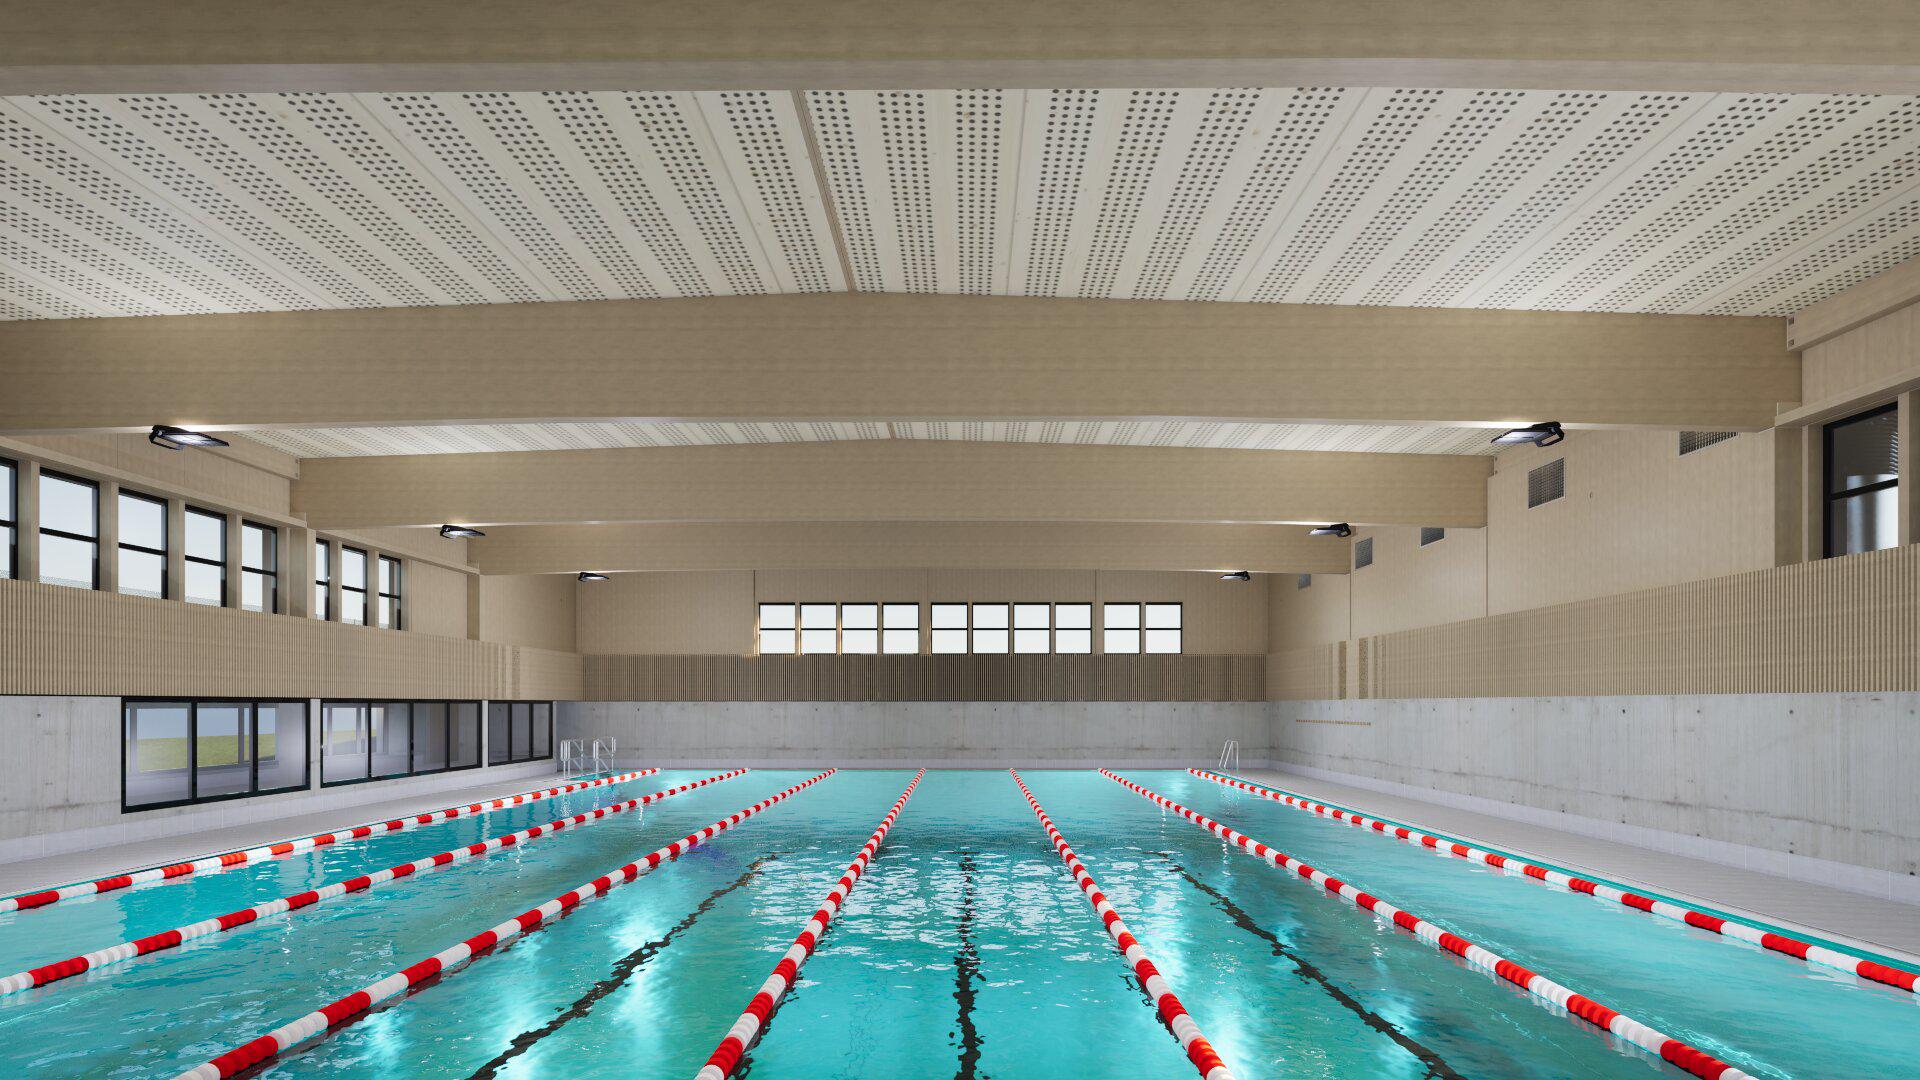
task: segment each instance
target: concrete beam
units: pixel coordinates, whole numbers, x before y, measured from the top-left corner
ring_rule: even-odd
[[[862,0],[818,0],[804,5],[663,0],[634,4],[597,0],[533,7],[511,0],[347,0],[304,6],[212,0],[183,4],[98,0],[82,5],[15,4],[0,42],[0,93],[641,89],[736,89],[1097,86],[1383,85],[1505,88],[1914,93],[1920,89],[1915,6],[1872,0],[1693,0],[1679,5],[1666,0],[1488,0],[1443,5],[1411,0],[1207,0],[1174,11],[1156,0],[987,0],[966,4],[900,0],[880,19]]]
[[[1292,524],[1345,520],[1356,523],[1474,527],[1485,525],[1489,457],[889,441],[309,459],[293,489],[293,508],[315,529],[467,523],[479,525],[593,523],[956,521],[1007,522],[1123,522]]]
[[[1154,570],[1337,574],[1349,572],[1348,544],[1310,536],[1298,526],[1101,523],[1010,524],[870,522],[866,523],[788,523],[508,526],[470,543],[471,557],[482,573],[509,575],[613,571],[953,569],[957,570]]]
[[[1800,369],[1778,319],[1688,316],[920,295],[830,294],[13,322],[0,324],[0,432],[145,431],[155,422],[213,429],[581,419],[814,420],[1187,418],[1257,421],[1510,426],[1550,419],[1577,426],[1760,430],[1800,394]],[[377,384],[379,394],[344,391]]]

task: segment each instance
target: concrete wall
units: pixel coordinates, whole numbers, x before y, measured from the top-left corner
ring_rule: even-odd
[[[1739,694],[1606,697],[1474,698],[1273,702],[1273,756],[1282,767],[1303,767],[1415,788],[1417,798],[1489,800],[1525,811],[1574,816],[1547,822],[1580,831],[1772,872],[1829,878],[1861,891],[1920,900],[1920,803],[1911,798],[1913,767],[1920,759],[1920,692],[1874,694]],[[1809,874],[1808,859],[1841,865]]]
[[[1214,763],[1224,739],[1238,739],[1248,765],[1270,758],[1268,708],[1265,702],[589,702],[559,704],[558,736],[564,738],[618,737],[622,762],[699,765],[994,766],[1035,764],[1088,765],[1116,762],[1181,766]]]

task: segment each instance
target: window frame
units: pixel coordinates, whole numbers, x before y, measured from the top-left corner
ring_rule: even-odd
[[[88,543],[91,549],[92,578],[87,590],[100,591],[101,528],[100,511],[101,485],[98,481],[75,475],[42,468],[39,472],[39,483],[43,488],[46,479],[50,478],[87,487],[92,490],[94,535],[88,536],[48,527],[45,522],[45,513],[41,513],[37,526],[37,540],[49,535],[59,538]],[[44,580],[45,561],[43,557],[37,576],[39,583],[56,584]],[[40,506],[44,507],[44,492],[36,492],[42,497]],[[18,487],[18,472],[14,486]]]
[[[768,656],[798,656],[800,646],[799,605],[791,602],[758,602],[755,609],[755,655]],[[791,617],[791,625],[784,627],[773,627],[775,633],[783,632],[792,634],[792,648],[785,651],[767,651],[765,647],[765,637],[767,630],[764,618],[768,608],[785,608]]]
[[[7,549],[5,553],[5,580],[18,580],[18,549],[19,545],[18,498],[23,482],[24,471],[17,460],[0,456],[0,469],[6,469],[11,480],[7,488],[8,498],[4,504],[0,504],[0,526],[7,529]]]
[[[922,655],[922,606],[919,601],[884,602],[880,603],[880,655]],[[888,625],[888,612],[889,608],[910,608],[913,612],[913,627],[896,627]],[[887,636],[889,632],[905,633],[912,631],[914,647],[910,650],[894,650],[887,647]]]
[[[383,629],[404,630],[402,599],[404,587],[402,575],[404,560],[382,553],[377,556],[374,585],[377,597],[375,619],[370,625]],[[390,601],[391,625],[387,625],[382,609],[386,607]],[[387,591],[388,582],[393,587],[392,593]]]
[[[928,609],[928,645],[929,655],[970,655],[972,648],[972,605],[968,602],[958,601],[944,602],[929,602]],[[940,627],[935,624],[936,611],[940,608],[958,608],[962,614],[962,625],[958,627]],[[942,650],[938,648],[939,636],[943,631],[950,634],[959,632],[963,647],[956,650]]]
[[[840,655],[881,655],[884,631],[882,626],[883,612],[881,604],[876,601],[857,601],[853,602],[842,602],[839,606],[837,617],[839,626],[838,648]],[[849,608],[871,608],[873,613],[873,624],[871,628],[847,626],[847,613]],[[873,646],[872,650],[848,651],[849,634],[872,633]]]
[[[269,614],[279,614],[278,598],[280,539],[278,527],[241,518],[240,570],[241,574],[240,610],[249,610],[245,604],[245,584],[250,574],[261,577],[266,581],[263,590],[264,607],[261,612]],[[250,528],[260,530],[263,535],[262,552],[272,567],[250,567],[246,560],[246,530]]]
[[[1055,651],[1055,604],[1051,602],[1016,601],[1011,604],[1009,610],[1009,653],[1015,655],[1052,655]],[[1042,627],[1021,627],[1020,614],[1022,608],[1039,608],[1044,612],[1046,624]],[[1030,634],[1037,631],[1044,635],[1044,649],[1022,649],[1020,642],[1023,629]]]
[[[1141,655],[1184,655],[1184,601],[1144,601],[1141,605]],[[1180,625],[1176,627],[1155,627],[1150,624],[1148,612],[1153,607],[1173,607]],[[1177,636],[1178,649],[1170,650],[1148,648],[1149,636],[1155,630],[1163,631],[1172,630]]]
[[[200,805],[312,790],[314,767],[313,759],[314,711],[311,700],[304,698],[256,698],[145,696],[129,696],[120,698],[121,771],[120,806],[122,815],[192,805]],[[128,735],[128,706],[138,704],[182,704],[188,708],[187,747],[188,798],[130,806],[127,801],[127,784],[132,748]],[[250,790],[198,797],[198,709],[202,705],[245,705],[249,707],[250,727],[253,743],[250,761]],[[306,738],[301,757],[301,780],[298,784],[258,791],[260,775],[258,707],[264,705],[300,704],[306,715]]]
[[[1838,429],[1888,413],[1898,414],[1898,399],[1822,425],[1821,495],[1822,499],[1821,530],[1821,559],[1841,557],[1847,554],[1861,554],[1866,552],[1835,553],[1833,549],[1832,528],[1835,503],[1884,490],[1898,489],[1901,478],[1897,472],[1892,480],[1882,481],[1834,492],[1834,433]]]
[[[314,597],[316,604],[313,616],[322,622],[334,621],[332,598],[332,564],[333,544],[331,540],[315,537],[315,575],[313,585],[316,590]]]
[[[796,624],[796,655],[838,655],[840,651],[840,605],[836,602],[802,602],[795,602]],[[832,614],[832,627],[809,627],[806,622],[808,608],[827,608]],[[818,633],[831,633],[831,647],[822,649],[808,649],[807,644],[807,634],[809,630]]]
[[[343,598],[340,622],[344,625],[371,626],[367,619],[369,612],[368,601],[370,593],[369,573],[377,572],[375,567],[371,566],[371,559],[368,550],[351,547],[342,542],[341,549],[342,561],[339,589],[342,594],[349,592],[357,593],[361,600],[361,620],[357,623],[349,623],[344,620],[345,603]],[[347,584],[346,557],[349,552],[360,556],[362,568],[361,584],[358,588]]]
[[[482,730],[488,730],[489,714],[493,706],[506,706],[508,711],[507,720],[507,756],[494,760],[495,747],[490,733],[485,740],[485,751],[482,756],[488,767],[528,763],[553,759],[557,748],[554,736],[557,724],[557,704],[551,700],[520,700],[488,699],[482,709]],[[528,757],[513,757],[513,708],[525,705],[529,715]],[[547,705],[547,751],[544,755],[535,753],[534,722],[537,715],[536,706]]]
[[[1012,655],[1013,631],[1013,605],[1011,601],[972,602],[968,606],[968,655]],[[977,616],[981,608],[999,608],[1004,610],[1004,621],[1001,626],[983,628],[979,625]],[[983,630],[987,633],[999,633],[1005,635],[1005,647],[997,650],[982,651],[979,647],[979,637]]]
[[[1100,631],[1100,652],[1104,655],[1144,655],[1145,633],[1144,603],[1136,601],[1101,601],[1100,606],[1101,610]],[[1136,615],[1132,627],[1111,627],[1107,620],[1108,608],[1131,607]],[[1108,644],[1108,635],[1117,631],[1124,633],[1130,631],[1136,635],[1135,646],[1130,649],[1113,650]]]
[[[417,699],[385,698],[326,698],[320,700],[318,712],[323,717],[329,706],[355,706],[365,709],[369,724],[365,763],[366,775],[341,780],[327,780],[325,773],[326,754],[323,742],[319,756],[320,788],[335,788],[380,781],[389,781],[481,769],[487,764],[485,753],[477,753],[475,763],[468,765],[453,765],[454,729],[457,705],[475,706],[476,737],[483,737],[485,728],[485,702],[477,699],[439,698]],[[406,758],[409,771],[382,775],[373,774],[373,742],[370,723],[373,705],[400,705],[409,706],[408,744]],[[419,745],[416,726],[420,706],[441,706],[445,708],[443,722],[444,746],[449,764],[435,769],[415,769]]]
[[[226,608],[230,606],[230,586],[226,556],[230,538],[228,532],[230,521],[227,514],[186,504],[183,509],[183,534],[181,540],[184,563],[216,567],[219,571],[219,588],[220,598],[217,605],[200,603],[189,598],[190,574],[183,583],[181,598],[184,602],[198,606]],[[194,514],[214,519],[220,523],[220,540],[221,556],[217,561],[193,555],[187,539],[189,531],[185,526]]]
[[[170,599],[170,566],[169,549],[171,545],[169,499],[122,487],[117,494],[119,501],[128,499],[157,505],[161,511],[161,547],[156,549],[125,541],[124,516],[123,507],[116,505],[116,556],[123,550],[159,556],[161,563],[159,599]],[[117,574],[116,591],[122,595],[144,595],[127,592],[124,574]]]
[[[1069,602],[1055,602],[1052,606],[1052,650],[1054,655],[1093,655],[1096,630],[1094,623],[1094,610],[1097,605],[1092,601],[1073,601]],[[1060,622],[1060,608],[1086,608],[1086,623],[1085,627],[1061,627]],[[1070,633],[1080,632],[1086,635],[1086,649],[1063,652],[1060,648],[1060,638],[1063,631]]]

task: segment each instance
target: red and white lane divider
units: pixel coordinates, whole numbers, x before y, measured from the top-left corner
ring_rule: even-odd
[[[1211,832],[1263,860],[1308,879],[1358,907],[1480,967],[1583,1020],[1647,1050],[1705,1080],[1752,1080],[1750,1075],[1681,1040],[1675,1039],[1445,930],[1419,916],[1392,905],[1104,768],[1099,772],[1129,790]]]
[[[234,1076],[369,1009],[563,913],[583,902],[629,882],[751,817],[834,774],[838,769],[828,769],[631,863],[625,865],[432,956],[418,962],[178,1075],[177,1080],[212,1080]]]
[[[1218,1055],[1098,886],[1078,857],[1025,784],[1016,769],[1008,769],[1081,890],[1095,909],[1107,931],[1125,956],[1136,977],[1154,1003],[1161,1019],[1174,1035],[1201,1076],[1207,1080],[1233,1080],[1233,1075]]]
[[[813,953],[829,925],[877,851],[926,771],[923,767],[911,781],[798,936],[697,1075],[695,1080],[722,1080],[732,1074],[744,1053],[795,979],[800,968]]]
[[[1587,894],[1806,961],[1847,971],[1861,977],[1919,994],[1920,974],[1886,965],[1870,958],[1817,945],[1740,921],[1724,918],[1586,879],[1389,822],[1323,804],[1292,793],[1267,788],[1200,769],[1188,769],[1193,775],[1299,809],[1445,854],[1520,874],[1578,893]]]
[[[465,860],[606,817],[743,775],[749,770],[741,768],[544,824],[440,853],[373,873],[339,881],[184,926],[6,976],[0,978],[0,996],[38,987],[140,956],[175,948],[185,942],[234,929],[275,915],[303,909],[327,899],[370,890],[398,880],[406,880],[418,872]]]
[[[0,899],[0,913],[44,907],[61,901],[123,889],[145,883],[260,862],[286,854],[387,833],[406,831],[458,818],[549,799],[577,791],[621,783],[660,772],[660,768],[648,768],[616,776],[521,793],[380,822],[371,822],[323,833],[284,840],[267,845],[208,856],[196,860],[123,873],[106,878]]]

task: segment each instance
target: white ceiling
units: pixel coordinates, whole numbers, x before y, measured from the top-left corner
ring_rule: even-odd
[[[0,99],[0,318],[15,319],[838,290],[848,286],[808,147],[809,123],[859,290],[1783,315],[1920,252],[1920,97],[1282,87],[1278,89],[809,92],[805,119],[791,93],[639,92],[72,96]]]
[[[1489,454],[1492,432],[1483,429],[1397,426],[1263,424],[1191,421],[1061,421],[987,421],[687,423],[633,422],[583,422],[354,428],[303,428],[245,432],[245,436],[300,458],[802,442],[881,439],[978,441],[1092,445],[1120,445],[1447,454]]]

